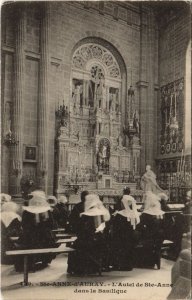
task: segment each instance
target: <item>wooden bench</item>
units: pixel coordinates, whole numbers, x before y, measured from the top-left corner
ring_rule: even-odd
[[[173,241],[168,240],[164,240],[162,246],[163,249],[167,247],[170,247],[173,243]]]
[[[63,228],[56,228],[58,229],[54,229],[51,231],[56,232],[65,232],[65,229]]]
[[[61,244],[66,243],[71,243],[69,242],[73,243],[77,238],[78,237],[72,237],[68,239],[67,238],[63,239],[60,239],[55,242],[59,244],[60,242]]]
[[[161,247],[162,257],[166,259],[170,259],[169,251],[171,246],[175,243],[174,242],[170,240],[164,240],[162,245]]]
[[[15,242],[18,241],[19,237],[15,237],[17,236],[13,237],[10,237],[11,241]]]
[[[28,256],[33,255],[40,254],[57,253],[55,254],[63,253],[67,253],[75,251],[74,249],[70,248],[65,246],[65,244],[61,244],[58,248],[53,248],[35,249],[18,250],[14,250],[6,251],[6,255],[17,256],[19,255],[24,257],[24,280],[23,282],[24,286],[28,286]]]
[[[60,233],[56,233],[55,236],[57,238],[67,238],[74,237],[74,235],[72,234]]]

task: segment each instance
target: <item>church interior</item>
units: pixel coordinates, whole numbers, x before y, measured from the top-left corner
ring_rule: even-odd
[[[83,191],[99,196],[106,210],[114,212],[118,202],[122,198],[125,187],[130,189],[130,194],[135,200],[139,212],[142,213],[148,187],[143,175],[149,171],[152,177],[150,187],[153,194],[158,190],[165,195],[167,210],[164,214],[167,219],[166,236],[162,245],[160,270],[145,268],[135,268],[131,271],[112,270],[101,277],[93,276],[80,278],[67,275],[67,258],[72,254],[60,253],[47,268],[29,274],[30,285],[26,286],[16,284],[23,279],[23,272],[17,273],[14,269],[14,264],[2,264],[2,292],[4,299],[30,299],[34,296],[38,299],[66,299],[85,298],[85,292],[75,290],[88,289],[88,299],[95,299],[99,292],[90,292],[90,287],[71,286],[76,282],[104,282],[112,289],[112,282],[116,282],[116,291],[119,282],[132,283],[132,287],[126,287],[128,295],[115,292],[101,293],[106,299],[138,299],[138,294],[142,291],[141,299],[174,299],[180,294],[181,299],[190,299],[183,295],[181,286],[185,286],[189,294],[189,272],[183,270],[188,270],[191,260],[189,236],[187,231],[182,232],[179,238],[176,232],[180,232],[179,217],[185,215],[186,202],[190,210],[186,215],[191,218],[191,192],[191,18],[190,3],[183,1],[120,1],[26,1],[4,2],[1,11],[2,36],[1,51],[1,96],[1,191],[2,195],[10,195],[12,200],[19,208],[19,214],[22,218],[23,206],[30,201],[31,192],[38,190],[55,199],[66,197],[68,216],[79,201]],[[71,282],[70,286],[52,286],[53,282]],[[178,266],[178,258],[183,263],[181,271]],[[168,286],[157,289],[159,282]],[[45,278],[45,286],[38,285]],[[173,286],[176,276],[179,283]],[[141,290],[139,283],[147,288]],[[62,237],[63,230],[57,231]],[[150,288],[150,283],[156,284]]]

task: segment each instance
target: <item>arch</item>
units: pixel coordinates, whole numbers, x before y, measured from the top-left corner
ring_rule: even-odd
[[[74,52],[72,60],[72,68],[79,70],[90,70],[90,65],[98,64],[105,70],[105,74],[109,77],[111,77],[122,80],[121,79],[121,73],[119,65],[117,62],[116,57],[105,47],[104,46],[94,42],[95,43],[88,43],[86,42],[79,46]]]
[[[184,125],[185,131],[184,136],[185,154],[191,154],[191,41],[190,41],[187,48],[185,60],[185,110],[184,108],[185,114],[185,118]]]
[[[127,73],[126,69],[126,65],[123,56],[124,51],[116,42],[116,41],[111,38],[109,38],[103,34],[99,34],[95,32],[88,32],[90,33],[89,37],[88,35],[84,37],[80,38],[79,37],[75,40],[76,42],[73,40],[69,43],[67,48],[66,51],[68,54],[70,58],[70,61],[72,61],[72,58],[73,54],[77,48],[78,48],[82,45],[88,43],[94,43],[102,46],[109,50],[114,56],[116,58],[117,62],[118,63],[122,74],[126,74]]]
[[[69,57],[69,61],[71,62],[71,68],[72,66],[72,58],[75,51],[78,48],[82,45],[88,43],[94,43],[102,46],[109,50],[116,59],[120,69],[121,75],[122,84],[121,89],[121,111],[122,115],[121,122],[121,132],[122,132],[125,121],[126,102],[127,96],[127,70],[125,62],[124,57],[126,57],[124,49],[112,38],[103,33],[94,31],[87,31],[80,34],[76,33],[70,41],[66,48],[66,50],[65,54]]]

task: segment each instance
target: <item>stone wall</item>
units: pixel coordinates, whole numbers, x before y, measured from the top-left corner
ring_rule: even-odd
[[[132,71],[132,84],[135,90],[135,101],[141,117],[141,172],[143,172],[146,163],[153,165],[156,156],[157,132],[157,125],[158,114],[156,115],[158,101],[157,88],[159,82],[158,75],[160,74],[160,86],[169,81],[170,75],[168,65],[170,61],[170,51],[164,50],[165,39],[169,44],[168,32],[171,36],[171,23],[158,31],[158,26],[152,9],[148,5],[128,2],[124,5],[113,2],[78,2],[48,2],[50,14],[49,27],[50,38],[49,42],[50,60],[50,68],[48,74],[49,91],[48,116],[48,182],[47,193],[53,193],[54,161],[55,115],[55,110],[59,102],[65,101],[66,106],[70,98],[71,88],[71,59],[74,51],[83,39],[94,38],[105,44],[114,53],[118,53],[124,63],[126,71],[122,106],[125,111],[127,96],[127,90],[131,83],[131,69]],[[40,97],[39,82],[39,77],[41,58],[41,29],[42,13],[45,8],[43,3],[22,3],[19,8],[24,11],[25,25],[25,39],[24,96],[24,115],[20,117],[24,119],[23,143],[38,146],[39,122],[38,106]],[[2,8],[2,35],[3,75],[2,79],[3,105],[2,113],[7,102],[13,102],[13,90],[14,78],[18,75],[14,73],[15,37],[15,22],[14,14],[18,3],[6,5]],[[179,59],[176,69],[180,72],[178,68],[184,64],[184,52],[187,42],[187,23],[185,19],[186,13],[182,13],[176,22],[176,26],[178,35],[176,39],[180,51],[176,54]],[[11,147],[2,146],[2,191],[13,193],[15,189],[10,190],[8,177],[10,157]],[[24,163],[22,173],[25,174],[37,171],[38,165],[34,163]],[[158,71],[158,55],[160,55],[160,73]],[[158,38],[160,42],[158,49]]]

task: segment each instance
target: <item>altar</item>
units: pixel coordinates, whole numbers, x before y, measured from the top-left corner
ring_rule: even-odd
[[[134,93],[128,94],[128,102],[124,109],[122,98],[122,78],[120,68],[113,54],[103,47],[91,44],[81,47],[75,51],[73,58],[73,63],[71,87],[71,92],[69,101],[63,100],[63,103],[58,104],[56,111],[56,132],[55,155],[56,166],[55,171],[55,195],[77,193],[84,189],[98,193],[115,194],[121,194],[124,186],[130,186],[132,191],[136,190],[140,181],[140,145],[139,118],[134,106]]]

